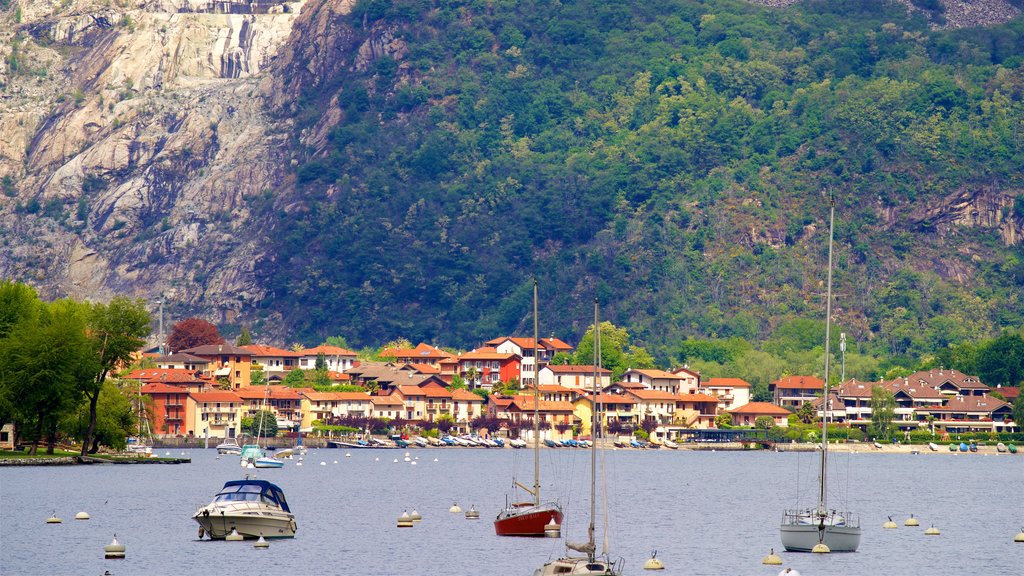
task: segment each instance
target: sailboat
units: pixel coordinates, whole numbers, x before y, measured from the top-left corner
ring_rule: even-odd
[[[265,454],[259,443],[262,436],[262,429],[265,416],[265,410],[269,388],[266,388],[264,397],[260,412],[260,422],[257,431],[257,435],[255,439],[256,444],[247,444],[242,447],[240,458],[240,465],[244,468],[254,467],[255,468],[281,468],[285,465],[283,461]]]
[[[533,351],[534,373],[534,408],[533,427],[534,449],[534,481],[532,490],[513,480],[514,488],[519,487],[532,496],[531,501],[509,502],[506,496],[506,506],[498,515],[494,522],[496,534],[500,536],[545,536],[548,525],[560,527],[563,517],[561,506],[556,502],[541,503],[539,477],[539,449],[540,445],[539,424],[538,337],[537,300],[537,283],[535,279],[533,293],[534,305],[533,314],[534,320]]]
[[[567,555],[546,563],[534,572],[534,576],[570,575],[575,576],[621,576],[624,562],[621,557],[612,562],[608,555],[607,531],[606,529],[602,554],[598,557],[595,539],[597,448],[597,441],[600,422],[598,415],[599,410],[597,405],[598,391],[597,385],[599,373],[600,358],[600,325],[598,319],[598,304],[595,298],[594,307],[594,367],[593,390],[594,403],[592,412],[591,433],[591,480],[590,515],[587,533],[589,540],[585,543],[576,543],[566,542],[566,547],[581,554],[577,555]]]
[[[823,553],[834,552],[855,552],[860,544],[861,532],[858,518],[849,512],[842,512],[828,507],[827,493],[828,432],[830,357],[830,340],[834,215],[835,200],[831,202],[830,217],[826,311],[825,356],[825,371],[822,410],[822,420],[818,502],[816,508],[785,510],[780,530],[781,539],[786,551]]]
[[[139,410],[138,419],[138,436],[127,438],[127,450],[129,453],[146,455],[148,456],[152,455],[153,447],[148,441],[150,434],[148,416],[145,411],[145,406],[142,397],[142,385],[140,380],[139,386],[138,405]],[[142,431],[145,425],[145,433]]]

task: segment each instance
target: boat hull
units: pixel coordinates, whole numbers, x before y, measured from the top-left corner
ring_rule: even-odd
[[[621,561],[614,563],[604,559],[597,558],[593,559],[585,557],[564,557],[545,564],[534,572],[534,576],[549,576],[560,575],[583,576],[621,576]]]
[[[201,532],[212,539],[223,539],[234,529],[245,538],[257,539],[261,536],[267,539],[272,538],[291,538],[295,536],[296,530],[296,525],[293,514],[262,508],[253,507],[248,509],[225,510],[223,514],[216,510],[211,510],[208,515],[206,507],[195,514],[193,518],[201,528]]]
[[[545,537],[545,526],[552,521],[556,524],[561,525],[563,517],[561,509],[557,504],[549,503],[536,506],[522,507],[512,507],[502,511],[494,522],[496,535],[503,536]]]
[[[819,526],[811,524],[796,525],[792,524],[787,524],[780,527],[780,533],[783,546],[788,552],[811,552],[814,546],[819,543]],[[828,546],[831,552],[855,552],[859,545],[861,537],[861,528],[852,526],[825,526],[823,543]]]

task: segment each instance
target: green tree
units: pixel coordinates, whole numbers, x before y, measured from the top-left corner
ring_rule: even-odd
[[[796,414],[800,422],[804,424],[812,424],[816,419],[816,412],[811,402],[804,402],[798,410]]]
[[[770,416],[764,415],[762,416],[758,416],[755,420],[754,427],[758,429],[771,430],[775,425],[774,419]]]
[[[730,413],[726,412],[722,412],[715,417],[715,424],[717,428],[727,428],[731,427],[732,423],[732,417]]]
[[[464,379],[458,373],[453,376],[452,382],[450,386],[451,389],[464,389],[468,388],[468,387]]]
[[[336,336],[331,336],[325,339],[323,343],[324,345],[333,346],[345,349],[350,349],[346,339],[342,336],[338,335]]]
[[[872,387],[872,393],[869,405],[872,411],[872,419],[870,427],[870,432],[873,437],[880,439],[889,439],[893,432],[893,421],[895,414],[895,408],[896,404],[894,396],[891,392],[880,386],[877,385]]]
[[[115,297],[107,304],[97,303],[92,305],[87,313],[87,332],[96,356],[96,371],[87,379],[83,379],[79,384],[82,393],[89,402],[89,425],[83,439],[81,455],[98,450],[98,445],[92,441],[97,419],[97,405],[106,380],[111,371],[118,365],[125,365],[130,362],[135,352],[141,348],[150,332],[150,316],[146,310],[144,301],[140,299],[132,300],[122,297]]]
[[[236,343],[238,346],[242,346],[251,345],[253,342],[250,330],[247,326],[242,326],[241,331],[237,340]]]
[[[601,366],[612,371],[612,381],[616,380],[630,368],[642,369],[655,367],[653,358],[644,348],[629,346],[630,335],[626,329],[617,327],[609,321],[603,321],[600,326],[601,340]],[[581,340],[574,355],[574,363],[580,365],[588,365],[593,363],[594,349],[594,326],[591,325]]]
[[[1016,334],[1004,334],[980,348],[977,359],[977,374],[983,383],[992,387],[1001,384],[1005,386],[1017,386],[1024,378],[1024,338]]]
[[[267,381],[265,373],[262,369],[257,368],[253,368],[250,372],[250,386],[261,386],[266,385]]]
[[[287,373],[281,384],[285,386],[293,388],[300,388],[305,386],[306,378],[306,371],[298,368],[295,368]]]
[[[106,379],[96,408],[97,417],[92,441],[93,447],[89,452],[94,452],[96,447],[103,445],[122,451],[126,445],[126,438],[136,433],[137,429],[136,409],[131,399],[114,379]],[[90,424],[90,405],[82,401],[65,428],[77,438],[83,441]]]
[[[326,355],[322,352],[318,352],[315,362],[315,370],[320,371],[326,371],[327,367]]]
[[[243,418],[241,424],[241,428],[248,434],[254,437],[267,438],[271,438],[276,437],[278,430],[278,426],[276,417],[272,411],[264,410]]]
[[[1019,395],[1018,397],[1013,405],[1012,417],[1014,422],[1017,424],[1018,430],[1024,429],[1024,400]]]

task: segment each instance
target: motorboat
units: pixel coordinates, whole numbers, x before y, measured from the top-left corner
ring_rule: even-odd
[[[519,438],[509,439],[509,445],[514,448],[523,448],[527,446],[527,442]]]
[[[675,442],[670,440],[665,440],[662,442],[665,447],[671,449],[678,449],[679,445]]]
[[[254,468],[280,468],[284,466],[284,462],[274,457],[267,456],[258,444],[248,444],[243,446],[240,455],[240,463],[243,468],[253,467]]]
[[[218,454],[240,455],[242,450],[241,446],[238,445],[235,438],[230,438],[219,444],[216,447]]]
[[[966,452],[970,449],[969,448],[968,444],[966,442],[962,442],[959,444],[959,448],[960,452]]]
[[[421,447],[425,447],[429,445],[429,443],[427,439],[423,437],[418,436],[413,439],[413,442],[417,445]]]
[[[938,451],[939,449],[938,445],[932,442],[931,441],[928,445],[930,450],[933,451]]]
[[[999,442],[996,446],[997,452],[1001,453],[1005,453],[1007,450],[1005,443]]]
[[[294,515],[290,511],[283,491],[276,485],[268,481],[247,478],[242,480],[227,481],[209,505],[199,508],[192,518],[200,525],[199,533],[200,539],[205,535],[213,539],[223,539],[234,530],[245,538],[291,538],[295,536],[297,526]]]

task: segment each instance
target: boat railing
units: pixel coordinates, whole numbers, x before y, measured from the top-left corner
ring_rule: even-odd
[[[280,506],[265,500],[214,500],[219,507],[230,506],[231,513],[236,513],[240,512],[265,513],[268,509],[281,510]],[[202,512],[209,509],[209,505],[202,505],[197,508],[197,512]],[[217,516],[218,512],[211,512],[209,516]]]
[[[788,509],[784,511],[783,520],[783,525],[810,525],[823,524],[827,526],[840,526],[859,527],[859,519],[858,515],[847,511],[842,511],[834,509],[826,510],[823,516],[819,514],[819,511],[815,508],[806,508],[802,509]]]

